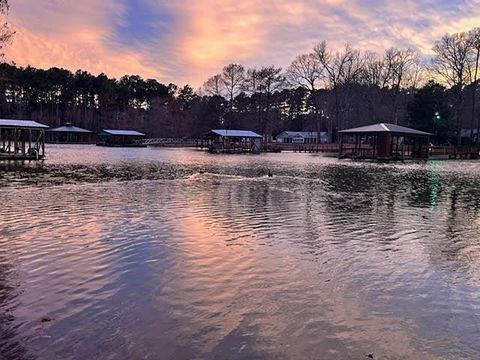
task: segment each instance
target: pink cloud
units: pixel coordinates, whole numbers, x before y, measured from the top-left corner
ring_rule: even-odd
[[[53,66],[68,68],[72,70],[83,69],[96,74],[104,72],[112,76],[121,76],[125,74],[139,73],[147,77],[161,77],[160,71],[147,65],[143,54],[121,47],[110,41],[113,36],[113,27],[116,21],[120,21],[123,9],[114,1],[110,0],[96,1],[92,0],[74,1],[57,1],[53,0],[38,2],[23,0],[17,0],[12,6],[11,10],[10,21],[16,33],[13,43],[7,50],[7,58],[23,66],[30,65],[45,68]]]
[[[168,13],[171,18],[166,26],[168,31],[157,30],[159,35],[130,44],[119,41],[116,29],[126,21],[126,9],[119,0],[15,0],[12,4],[10,19],[17,32],[14,42],[7,51],[7,57],[21,65],[31,64],[40,67],[60,66],[74,70],[80,68],[96,73],[104,72],[112,76],[137,73],[145,77],[154,77],[163,82],[174,82],[180,85],[188,83],[198,87],[208,77],[220,71],[225,64],[232,62],[241,63],[248,67],[274,64],[285,68],[296,55],[310,51],[317,41],[326,40],[333,47],[342,47],[346,43],[364,50],[382,51],[391,46],[413,46],[428,55],[434,42],[445,33],[469,30],[480,23],[480,9],[473,0],[442,5],[430,0],[417,1],[409,0],[400,2],[396,0],[370,1],[368,6],[361,0],[301,0],[293,2],[288,0],[205,0],[187,1],[145,0],[162,20],[162,14]]]

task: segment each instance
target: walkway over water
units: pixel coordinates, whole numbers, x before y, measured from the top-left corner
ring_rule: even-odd
[[[145,145],[167,146],[176,147],[189,147],[189,146],[193,147],[197,145],[198,141],[193,139],[189,139],[167,138],[148,138],[141,141],[140,142]]]

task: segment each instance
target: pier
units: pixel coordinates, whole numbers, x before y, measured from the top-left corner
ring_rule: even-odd
[[[393,124],[387,123],[381,123],[339,131],[340,141],[339,158],[364,159],[368,159],[380,161],[422,159],[428,159],[430,155],[429,145],[432,134],[414,129]]]
[[[70,123],[66,123],[65,125],[55,128],[47,130],[46,135],[47,139],[47,143],[66,144],[89,144],[93,143],[93,133],[89,130],[85,129],[75,126]]]
[[[480,147],[478,146],[434,146],[430,148],[430,158],[435,159],[479,159]]]
[[[0,160],[42,160],[45,156],[45,130],[49,127],[35,121],[25,120],[0,119]]]
[[[200,144],[200,148],[212,153],[236,154],[241,153],[261,153],[261,142],[262,136],[252,131],[244,130],[214,129],[205,135]]]
[[[96,145],[98,146],[115,147],[147,147],[147,145],[143,143],[143,139],[145,138],[145,134],[141,132],[134,130],[105,129],[98,134],[99,140]]]

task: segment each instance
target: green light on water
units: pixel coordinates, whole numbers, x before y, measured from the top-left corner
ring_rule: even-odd
[[[436,208],[438,204],[440,191],[441,191],[443,179],[439,172],[438,172],[436,168],[439,165],[435,162],[430,162],[429,170],[428,173],[428,177],[430,185],[430,203],[432,208]]]

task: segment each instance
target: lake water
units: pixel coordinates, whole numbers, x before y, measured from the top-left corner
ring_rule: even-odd
[[[140,149],[101,148],[93,146],[49,146],[44,164],[0,164],[0,359],[362,359],[371,355],[375,359],[480,359],[480,161],[455,161],[396,164],[355,163],[311,154],[212,155],[189,149],[144,148]]]

